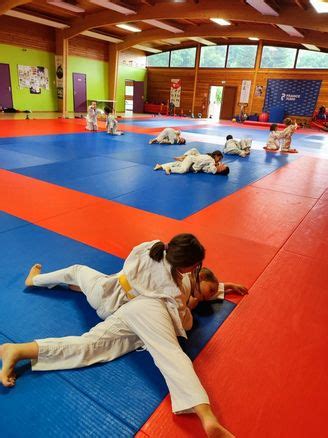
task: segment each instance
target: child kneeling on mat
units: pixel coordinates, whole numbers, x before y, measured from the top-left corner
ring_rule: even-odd
[[[270,127],[270,132],[268,140],[266,146],[263,147],[263,149],[270,151],[278,151],[280,148],[280,132],[277,131],[278,126],[276,125],[278,124],[273,123]]]
[[[290,118],[286,118],[284,121],[286,128],[278,134],[281,140],[281,152],[293,153],[297,153],[299,151],[295,150],[297,149],[291,148],[291,140],[292,136],[296,130],[297,129],[297,125],[296,120],[292,121]]]
[[[114,110],[109,108],[107,105],[104,109],[104,111],[106,115],[106,125],[107,133],[113,135],[121,135],[125,134],[121,131],[118,131],[118,122],[115,117]]]
[[[233,135],[228,135],[226,138],[226,142],[223,150],[224,154],[233,155],[238,155],[241,157],[245,157],[250,154],[251,145],[252,143],[252,139],[250,138],[240,139],[242,140],[233,139]]]

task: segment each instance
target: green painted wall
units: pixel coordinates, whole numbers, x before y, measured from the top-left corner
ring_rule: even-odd
[[[9,64],[10,68],[13,101],[13,105],[16,109],[23,110],[28,109],[34,111],[56,111],[57,107],[56,90],[54,85],[55,81],[55,67],[54,54],[47,52],[28,48],[26,49],[10,45],[0,44],[0,63]],[[30,90],[26,88],[20,89],[18,83],[18,69],[17,65],[38,66],[42,66],[47,68],[49,73],[49,90],[41,89],[41,94],[36,95],[30,94]]]
[[[69,56],[68,63],[68,111],[73,111],[73,86],[72,73],[83,73],[87,75],[87,99],[108,99],[108,63],[101,61],[87,59],[75,56]]]
[[[0,44],[0,63],[4,63],[9,64],[10,68],[13,100],[13,106],[17,109],[22,110],[29,109],[33,111],[57,111],[58,107],[57,102],[55,82],[55,57],[53,53],[43,51],[29,48],[25,49],[10,45]],[[75,56],[69,56],[68,63],[68,111],[73,111],[73,102],[72,73],[83,73],[87,75],[87,99],[108,99],[108,62],[99,61]],[[49,73],[49,90],[41,89],[41,95],[36,95],[30,94],[29,89],[20,89],[18,83],[18,74],[17,65],[42,66],[47,68]],[[146,101],[147,79],[147,70],[144,68],[138,68],[122,65],[120,64],[118,74],[117,99],[116,108],[117,112],[124,112],[125,85],[125,80],[127,79],[145,82],[145,99]]]
[[[116,105],[116,112],[124,112],[125,108],[125,79],[139,81],[144,81],[145,88],[144,95],[146,101],[147,81],[147,70],[144,68],[139,68],[131,67],[120,64],[118,72],[118,81],[116,99],[117,100]]]

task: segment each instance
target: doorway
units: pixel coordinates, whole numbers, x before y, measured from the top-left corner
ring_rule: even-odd
[[[0,79],[1,77],[0,84],[0,105],[4,108],[12,108],[13,106],[12,93],[11,83],[10,72],[9,64],[4,64],[0,63]]]
[[[88,111],[87,110],[87,103],[86,80],[86,74],[77,73],[73,73],[73,91],[74,111],[75,113],[84,112]]]
[[[237,87],[231,86],[224,86],[223,93],[221,108],[221,116],[220,114],[221,119],[231,120],[233,118],[235,110],[236,100],[237,91]]]
[[[208,118],[212,118],[213,120],[218,121],[220,118],[221,106],[222,102],[223,90],[223,86],[210,86],[209,100],[208,111]]]
[[[144,109],[144,82],[140,81],[126,80],[125,83],[125,112],[129,114],[136,113],[143,113]]]

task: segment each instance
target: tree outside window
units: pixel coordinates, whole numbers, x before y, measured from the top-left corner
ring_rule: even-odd
[[[261,68],[269,68],[273,69],[282,68],[294,68],[294,65],[297,49],[292,48],[278,47],[268,46],[264,46],[262,51]]]
[[[171,51],[171,56],[170,67],[186,67],[191,68],[195,67],[196,47],[191,48],[183,49],[182,49]]]

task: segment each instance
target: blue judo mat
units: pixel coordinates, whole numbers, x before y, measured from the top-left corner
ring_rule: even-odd
[[[117,437],[131,437],[137,432],[167,394],[166,384],[148,352],[133,352],[112,362],[76,370],[32,373],[28,362],[22,362],[17,370],[19,376],[15,389],[0,387],[0,427],[2,436],[20,438],[28,436],[41,437],[49,436],[64,437],[74,436]],[[53,337],[82,334],[100,321],[95,312],[88,304],[83,294],[75,293],[62,288],[49,289],[39,288],[24,289],[24,279],[31,265],[41,261],[45,272],[77,263],[87,265],[106,273],[117,272],[122,266],[124,260],[31,224],[4,213],[0,213],[0,250],[1,254],[0,275],[1,282],[0,299],[0,342],[24,342],[43,337]],[[234,308],[234,304],[224,301],[199,310],[188,342],[183,346],[192,359],[196,356]]]
[[[153,165],[172,161],[175,156],[182,155],[188,148],[197,147],[202,153],[210,152],[218,148],[217,144],[190,142],[186,145],[148,145],[149,135],[129,133],[123,136],[110,137],[103,132],[94,134],[74,134],[20,138],[0,139],[0,166],[18,173],[99,197],[172,218],[181,220],[270,173],[296,158],[295,156],[267,154],[262,151],[254,150],[248,158],[228,156],[224,159],[230,167],[230,175],[225,177],[208,174],[165,175],[163,171],[152,171]],[[25,156],[29,157],[27,164],[23,165]]]

